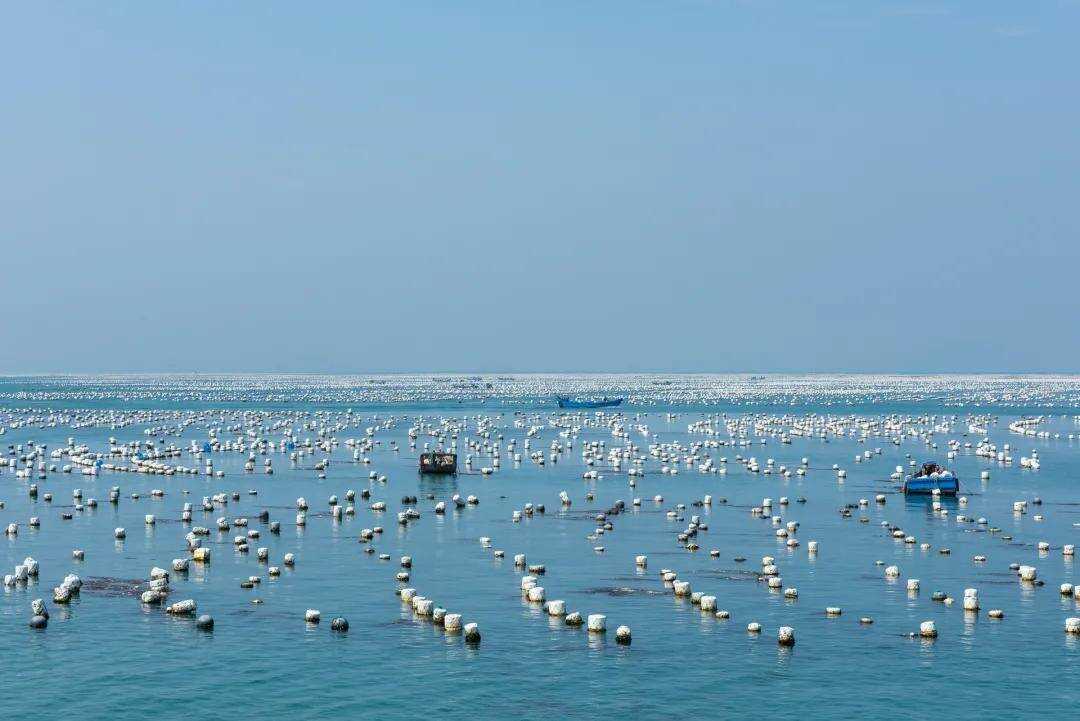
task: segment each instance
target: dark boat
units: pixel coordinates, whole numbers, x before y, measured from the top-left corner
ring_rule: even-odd
[[[932,494],[936,492],[941,495],[956,495],[959,490],[959,479],[953,472],[940,466],[932,461],[923,464],[920,471],[907,477],[903,485],[903,493],[908,494]]]
[[[575,399],[565,396],[556,395],[555,398],[559,408],[570,409],[593,409],[619,406],[623,402],[623,398],[608,399],[606,397],[600,400],[587,400]]]
[[[443,452],[425,452],[420,455],[419,460],[419,472],[425,474],[456,474],[457,466],[457,457],[455,453]]]

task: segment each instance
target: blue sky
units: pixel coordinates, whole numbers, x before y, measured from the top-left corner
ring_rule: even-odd
[[[1080,371],[1077,189],[1080,185],[1080,95],[1076,72],[1080,3],[1064,1],[923,2],[732,0],[508,1],[487,2],[35,2],[9,5],[0,28],[0,59],[6,68],[0,128],[4,313],[0,317],[0,371],[840,371]]]

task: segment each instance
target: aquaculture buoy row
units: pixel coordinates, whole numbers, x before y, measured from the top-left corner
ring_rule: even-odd
[[[531,443],[547,444],[542,435],[553,428],[567,430],[567,435],[552,440],[548,448],[540,453],[538,462],[558,463],[579,446],[586,470],[583,477],[589,490],[585,502],[596,500],[606,476],[624,472],[632,487],[682,481],[671,477],[688,467],[707,473],[726,471],[728,460],[710,453],[721,446],[740,449],[740,454],[731,465],[732,472],[790,477],[792,470],[804,474],[810,469],[808,456],[798,460],[782,458],[783,450],[769,451],[778,458],[766,457],[764,450],[747,452],[741,449],[778,441],[783,448],[803,438],[842,437],[862,442],[875,437],[923,441],[957,428],[956,418],[929,419],[892,416],[869,422],[846,417],[826,418],[776,414],[763,418],[711,419],[693,424],[693,433],[703,435],[703,441],[686,444],[677,441],[649,442],[645,451],[629,440],[632,432],[656,438],[644,423],[635,425],[619,415],[561,414],[546,422],[522,416],[523,446],[532,451]],[[233,441],[226,438],[223,428],[212,429],[208,446],[149,443],[123,444],[110,440],[110,450],[100,453],[69,440],[69,445],[55,450],[78,469],[91,470],[93,475],[134,472],[150,476],[198,475],[220,478],[211,454],[235,452],[248,472],[260,464],[269,472],[273,462],[263,453],[289,453],[296,471],[311,472],[321,479],[345,467],[338,459],[343,451],[355,462],[347,466],[354,475],[358,464],[379,463],[379,453],[386,450],[379,435],[393,424],[389,419],[366,427],[363,440],[348,439],[342,444],[335,436],[350,424],[348,415],[339,415],[337,421],[319,420],[316,439],[301,440],[302,430],[280,426],[281,440],[268,440],[262,426],[257,430],[242,427]],[[410,449],[421,435],[431,439],[431,447],[456,449],[459,443],[471,450],[465,465],[482,465],[480,473],[498,473],[501,467],[499,457],[521,463],[516,441],[503,439],[501,431],[490,418],[473,420],[443,418],[435,422],[418,418],[408,432]],[[335,522],[362,513],[397,513],[398,524],[405,525],[422,520],[416,496],[402,496],[400,512],[391,509],[387,500],[371,496],[370,489],[363,489],[362,498],[371,503],[354,505],[355,492],[346,492],[347,503],[341,503],[337,495],[328,497],[329,514],[313,511],[305,498],[297,498],[295,522],[299,530],[328,516]],[[766,497],[752,514],[765,521],[764,530],[787,548],[799,547],[799,522],[786,518],[787,496],[780,497],[778,502]],[[675,502],[664,509],[664,517],[681,524],[689,514],[688,524],[671,528],[676,541],[688,551],[699,550],[698,542],[709,530],[709,516],[685,513],[688,506]],[[236,553],[245,553],[259,535],[259,529],[249,528],[246,515],[222,516],[201,521],[220,534],[233,533],[232,544]],[[185,503],[179,517],[189,527],[187,538],[191,558],[178,560],[208,564],[211,549],[202,547],[202,539],[211,533],[202,526],[190,527],[199,504]],[[613,533],[615,517],[628,506],[619,500],[605,512],[594,513],[595,525],[586,537],[592,552],[605,553],[601,540]],[[546,590],[536,584],[522,591],[528,602],[541,604],[547,613],[571,617],[561,599],[548,599]],[[798,598],[798,590],[784,585],[776,563],[763,563],[761,577],[765,586],[792,600]],[[689,582],[672,578],[672,591],[717,614],[715,596],[689,591]],[[430,498],[435,515],[479,504],[478,495],[454,495],[449,501]],[[519,503],[510,512],[511,521],[522,522],[545,513],[545,504],[534,501]],[[42,468],[41,452],[36,449],[24,453],[14,469],[50,474],[48,463]],[[937,498],[929,506],[938,518],[953,517],[955,522],[990,527],[986,518],[969,519],[964,512],[952,516]],[[141,514],[148,536],[160,532],[172,514],[155,508],[157,512]],[[238,492],[203,497],[202,511],[209,514],[240,498]],[[606,429],[624,444],[579,439],[581,426],[597,431]],[[914,535],[890,525],[887,537],[906,544],[919,543]],[[881,447],[855,454],[854,461],[861,468],[882,455]],[[1040,581],[1033,566],[1021,565],[1014,570],[1024,584]],[[643,491],[643,495],[662,507],[665,493],[652,494],[655,489],[674,495],[677,485]],[[359,533],[366,552],[376,552],[370,543],[383,528],[376,526]],[[583,626],[607,629],[604,614],[593,614],[581,620]],[[880,506],[886,503],[886,494],[869,494],[858,503],[858,509],[869,508],[871,497]],[[127,531],[121,525],[113,529],[113,537],[121,543],[138,520],[127,520]],[[540,578],[542,563],[521,566],[526,578]],[[255,552],[259,563],[269,563],[271,548],[262,545]],[[389,483],[388,476],[371,470],[368,480],[372,485]],[[904,582],[909,593],[918,594],[922,585],[919,579],[908,578]],[[161,499],[176,491],[168,486],[150,491],[151,498]],[[566,511],[573,503],[568,492],[560,491],[558,507]],[[395,576],[399,582],[409,583],[411,560]],[[980,429],[991,429],[994,423],[974,416],[970,423]],[[1035,543],[1036,550],[1044,554],[1057,546],[1051,544],[1052,539]],[[834,618],[842,613],[839,606],[826,606],[825,616]],[[949,441],[949,454],[965,452],[959,441]],[[817,540],[806,543],[808,557],[818,554]],[[287,552],[280,563],[286,567],[295,564],[295,555]],[[714,497],[709,494],[691,503],[712,506]],[[189,454],[196,462],[178,466],[175,460]],[[1073,556],[1073,545],[1060,545],[1062,556]],[[76,489],[76,512],[81,512],[82,489]],[[110,502],[119,504],[119,487],[110,492]],[[8,524],[10,536],[18,535],[19,523]],[[845,478],[848,471],[835,465],[836,478]],[[270,566],[265,570],[271,577],[280,573],[279,566]],[[974,563],[987,563],[987,555],[975,554]],[[29,527],[40,527],[40,517],[31,517]],[[640,509],[643,500],[635,497],[629,506]],[[16,585],[21,574],[18,566],[11,576]],[[240,583],[257,585],[256,575]],[[728,440],[716,436],[725,431],[732,434]],[[640,567],[647,567],[647,556],[642,554]],[[1027,513],[1027,501],[1022,502],[1020,514]],[[269,426],[265,419],[274,417],[268,413],[259,423]],[[753,452],[759,455],[743,458],[741,454]],[[709,554],[718,557],[719,549],[714,548]],[[150,584],[162,580],[151,575]],[[167,588],[150,588],[167,594]],[[401,452],[394,444],[388,451]],[[1041,521],[1040,513],[1029,519]],[[292,417],[284,413],[280,422]],[[771,511],[775,503],[781,512]],[[930,550],[925,542],[919,548]]]

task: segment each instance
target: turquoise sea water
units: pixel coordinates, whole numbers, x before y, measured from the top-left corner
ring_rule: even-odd
[[[753,392],[731,404],[699,392],[669,403],[652,390],[597,423],[592,412],[578,417],[579,431],[562,437],[547,385],[500,395],[499,379],[446,393],[440,384],[405,383],[409,392],[328,392],[318,379],[286,392],[250,386],[177,391],[175,385],[100,379],[4,379],[0,384],[0,447],[76,443],[107,451],[110,439],[187,446],[207,440],[209,425],[231,440],[275,420],[288,419],[300,439],[318,437],[318,428],[341,423],[336,450],[290,462],[288,454],[272,452],[274,475],[243,472],[247,452],[210,453],[222,477],[101,472],[95,477],[51,471],[44,480],[19,478],[0,468],[0,524],[20,523],[18,535],[0,538],[0,573],[7,574],[28,555],[40,561],[40,579],[0,593],[0,689],[43,714],[76,712],[83,718],[137,719],[153,715],[325,718],[504,718],[693,716],[707,718],[779,713],[804,717],[1031,717],[1076,712],[1080,638],[1063,633],[1065,617],[1080,616],[1080,602],[1059,595],[1058,585],[1080,579],[1062,544],[1080,542],[1080,442],[1071,387],[1025,386],[1025,402],[990,394],[978,410],[960,391],[921,398],[861,390],[838,407],[833,394],[794,397],[767,380],[756,405]],[[934,434],[938,449],[911,435],[895,446],[887,436],[780,439],[749,432],[750,446],[700,449],[699,454],[727,458],[727,475],[703,474],[681,462],[672,477],[651,457],[633,489],[626,474],[598,465],[599,479],[583,480],[582,448],[592,440],[615,446],[702,441],[687,426],[706,417],[780,413],[798,418],[817,411],[876,419],[894,411],[956,420],[951,431]],[[470,419],[458,442],[478,438],[476,420],[484,419],[490,440],[517,438],[521,464],[506,455],[492,476],[477,472],[492,459],[478,454],[473,472],[442,479],[418,476],[407,433],[420,417]],[[1015,461],[1007,467],[962,448],[950,465],[961,477],[968,504],[946,499],[949,517],[931,514],[928,499],[904,499],[888,475],[909,456],[944,461],[948,439],[976,445],[984,436],[967,428],[969,412],[995,414],[986,434],[999,448],[1009,442]],[[170,600],[192,598],[216,620],[212,634],[142,604],[130,589],[186,553],[182,503],[195,503],[194,524],[211,527],[212,562],[172,576]],[[539,580],[549,599],[565,599],[569,610],[607,615],[606,636],[568,627],[521,598],[516,552],[548,569]],[[419,618],[395,596],[401,555],[413,556],[409,586],[480,627],[484,638],[475,647]],[[732,615],[721,621],[674,594],[658,578],[661,567],[675,570]],[[217,517],[247,517],[261,535],[243,555],[213,523]],[[377,513],[357,496],[355,517],[332,520],[327,498],[366,488],[389,508]],[[800,522],[798,548],[787,549],[772,523],[749,512],[766,497],[773,498],[773,513]],[[799,589],[795,601],[769,589],[757,576],[763,555],[775,556],[785,586]],[[355,462],[344,442],[394,417],[393,428],[378,428],[369,464]],[[752,473],[735,461],[736,454],[793,468],[808,457],[806,476]],[[84,590],[67,608],[53,603],[51,589],[69,572],[83,577]],[[1010,419],[1046,411],[1043,439],[1009,433]],[[535,465],[522,445],[533,426],[532,449],[549,454],[552,440],[574,445],[555,462]],[[675,540],[693,513],[707,524],[693,553]],[[591,541],[596,515],[622,499],[628,511],[610,518],[615,529]],[[291,551],[297,564],[271,579],[253,550],[266,545],[273,565]],[[46,631],[29,630],[30,601],[43,597],[53,615]],[[480,504],[436,515],[431,507],[455,494],[479,496]],[[396,516],[405,495],[417,495],[421,519],[399,527]],[[1045,586],[1024,586],[1008,565],[1034,564]],[[241,498],[203,514],[201,497],[234,490]],[[959,604],[966,587],[978,587],[982,612],[968,615]],[[363,552],[359,531],[384,526],[372,545],[390,561]],[[932,642],[908,637],[925,620],[935,620],[940,636]],[[512,522],[512,512],[529,502],[546,504],[546,512]],[[99,500],[98,508],[73,511],[73,488]],[[780,625],[795,627],[796,647],[779,648],[775,635]],[[295,526],[295,501],[302,496],[312,505],[305,528]],[[931,550],[892,538],[882,520],[901,528]],[[264,508],[282,525],[279,537],[254,518]],[[340,614],[352,624],[346,634],[331,633],[328,620]],[[887,581],[875,560],[901,567],[901,578]],[[1039,497],[1043,503],[1015,516],[1012,502]],[[615,644],[614,628],[631,626],[632,645]],[[837,510],[865,498],[871,503],[845,519]],[[611,417],[621,418],[629,439],[612,436]],[[936,589],[958,599],[951,607],[930,599]],[[165,463],[201,467],[187,452]],[[321,625],[303,622],[308,608],[322,611]],[[321,479],[313,463],[327,456],[332,462]],[[1040,470],[1019,467],[1036,449]],[[251,574],[263,579],[253,590],[238,585]],[[856,464],[854,456],[879,447],[882,453]],[[106,501],[111,486],[122,489],[118,506]],[[707,494],[717,499],[710,508],[690,505]],[[908,578],[921,579],[921,593],[908,594]],[[570,510],[560,509],[559,490],[573,498]],[[989,524],[957,523],[958,512]],[[635,568],[637,554],[648,554],[648,569]],[[762,623],[762,634],[747,634],[749,621]],[[838,618],[825,617],[827,605],[844,609]],[[1002,621],[986,617],[990,608],[1005,610]],[[805,548],[811,538],[821,547],[815,558]],[[85,561],[72,560],[72,548],[85,549]],[[115,527],[127,528],[126,540],[114,540]],[[258,435],[277,441],[280,428]]]

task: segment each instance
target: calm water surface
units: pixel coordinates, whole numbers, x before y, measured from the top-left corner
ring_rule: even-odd
[[[243,473],[244,453],[214,453],[214,463],[227,477],[51,474],[38,487],[55,495],[52,503],[29,499],[26,480],[0,470],[0,523],[20,522],[19,535],[0,539],[0,564],[5,574],[29,554],[41,562],[41,579],[0,593],[0,684],[10,708],[111,719],[226,716],[511,718],[688,716],[706,718],[777,712],[807,719],[864,716],[892,718],[1038,716],[1076,712],[1080,639],[1063,633],[1064,618],[1080,614],[1077,602],[1058,595],[1059,583],[1080,581],[1061,545],[1080,542],[1080,445],[1066,436],[1080,430],[1072,418],[1057,417],[1040,427],[1062,435],[1046,440],[1009,435],[1006,415],[988,433],[997,444],[1012,443],[1017,460],[1037,448],[1043,467],[1034,472],[961,453],[954,463],[970,502],[958,511],[1002,528],[1000,535],[928,513],[928,500],[906,501],[887,476],[906,456],[944,458],[948,437],[970,442],[961,410],[955,433],[939,435],[937,452],[913,438],[896,447],[885,438],[806,439],[708,451],[729,459],[727,476],[705,475],[684,467],[676,477],[651,471],[631,490],[625,472],[582,481],[581,445],[591,439],[620,444],[606,428],[586,428],[557,464],[504,463],[491,477],[465,473],[443,480],[418,478],[406,435],[412,420],[380,432],[370,466],[354,463],[343,444],[323,480],[306,459],[298,466],[274,452],[275,475]],[[171,600],[192,598],[217,621],[212,634],[140,604],[137,597],[96,579],[145,579],[151,567],[186,555],[180,511],[185,500],[196,504],[195,524],[211,527],[212,563],[173,577]],[[484,641],[476,648],[414,617],[394,594],[400,555],[413,556],[411,587],[481,627]],[[571,610],[608,615],[607,638],[557,623],[521,598],[515,552],[548,567],[540,583]],[[8,429],[0,447],[32,441],[59,448],[70,437],[103,451],[111,435],[122,441],[145,440],[144,426]],[[379,417],[487,414],[506,438],[525,438],[510,410],[429,406],[380,407]],[[791,496],[791,507],[774,511],[800,523],[801,548],[790,550],[775,538],[773,524],[748,512],[765,497]],[[673,596],[657,578],[661,567],[670,567],[732,614],[724,622]],[[661,407],[640,418],[662,442],[702,440],[686,429],[702,412],[684,411],[670,421]],[[357,498],[357,516],[334,522],[326,500],[351,488],[388,502],[388,513],[375,513]],[[673,536],[686,525],[665,516],[679,502],[708,523],[696,554],[682,549]],[[248,555],[233,551],[233,532],[217,533],[214,518],[245,516],[263,533]],[[811,469],[805,477],[751,474],[733,460],[737,452],[793,467],[809,456]],[[639,495],[643,507],[612,518],[615,529],[596,542],[588,540],[595,513]],[[761,555],[775,555],[786,587],[798,587],[797,601],[769,591],[756,577]],[[935,589],[960,598],[968,585],[979,588],[983,612],[974,616],[930,600]],[[72,571],[89,585],[67,608],[51,602],[51,588]],[[480,505],[435,515],[428,493],[443,501],[455,493],[479,495]],[[273,564],[292,551],[297,565],[271,580],[253,551],[267,545]],[[28,630],[31,599],[45,597],[53,616],[46,632]],[[402,528],[395,522],[402,495],[418,495],[422,519]],[[206,515],[197,507],[201,496],[236,490],[242,499]],[[1046,586],[1024,588],[1007,566],[1013,562],[1034,564]],[[364,554],[358,531],[376,524],[386,529],[373,545],[394,560]],[[62,521],[76,486],[101,504]],[[837,508],[881,492],[888,499],[843,519]],[[895,523],[933,550],[895,541],[879,523]],[[185,447],[207,437],[203,423],[165,440]],[[547,504],[547,513],[513,523],[510,514],[528,502]],[[358,427],[334,434],[340,439],[362,436],[376,412],[357,411]],[[1020,517],[1011,513],[1012,501],[1039,496],[1045,504]],[[294,526],[295,500],[303,495],[312,506],[306,528]],[[907,635],[932,618],[941,636],[930,643]],[[794,626],[798,641],[792,650],[776,646],[778,626]],[[283,527],[279,537],[253,518],[264,507]],[[616,645],[613,630],[623,623],[633,628],[632,646]],[[901,566],[902,578],[887,582],[875,560]],[[311,627],[302,620],[305,608],[321,609],[324,623]],[[728,502],[699,509],[689,505],[707,493]],[[498,560],[477,541],[487,535],[508,557]],[[329,618],[347,616],[349,633],[330,633]],[[545,450],[558,431],[547,427],[532,444]],[[570,511],[560,510],[557,493],[565,488],[573,499]],[[854,455],[876,447],[883,454],[856,465]],[[264,577],[253,591],[238,587],[250,574]],[[113,484],[123,491],[118,507],[105,501]],[[908,595],[906,578],[921,579],[922,593]],[[759,637],[745,632],[752,619],[765,626]],[[636,554],[648,554],[648,570],[634,568]],[[843,607],[841,618],[825,618],[825,606]],[[810,538],[821,544],[816,559],[805,553]],[[630,439],[646,452],[649,440],[632,431]],[[370,470],[389,476],[386,485],[368,480]],[[1006,611],[1001,622],[985,617],[991,607]],[[837,481],[834,462],[849,470],[846,481]],[[126,541],[112,538],[116,526],[127,528]],[[27,527],[29,516],[41,516],[41,529]],[[75,547],[85,549],[85,561],[71,560]],[[1052,543],[1048,554],[1035,549],[1040,539]],[[157,514],[157,526],[144,526],[146,513]],[[197,465],[188,454],[173,463]]]

